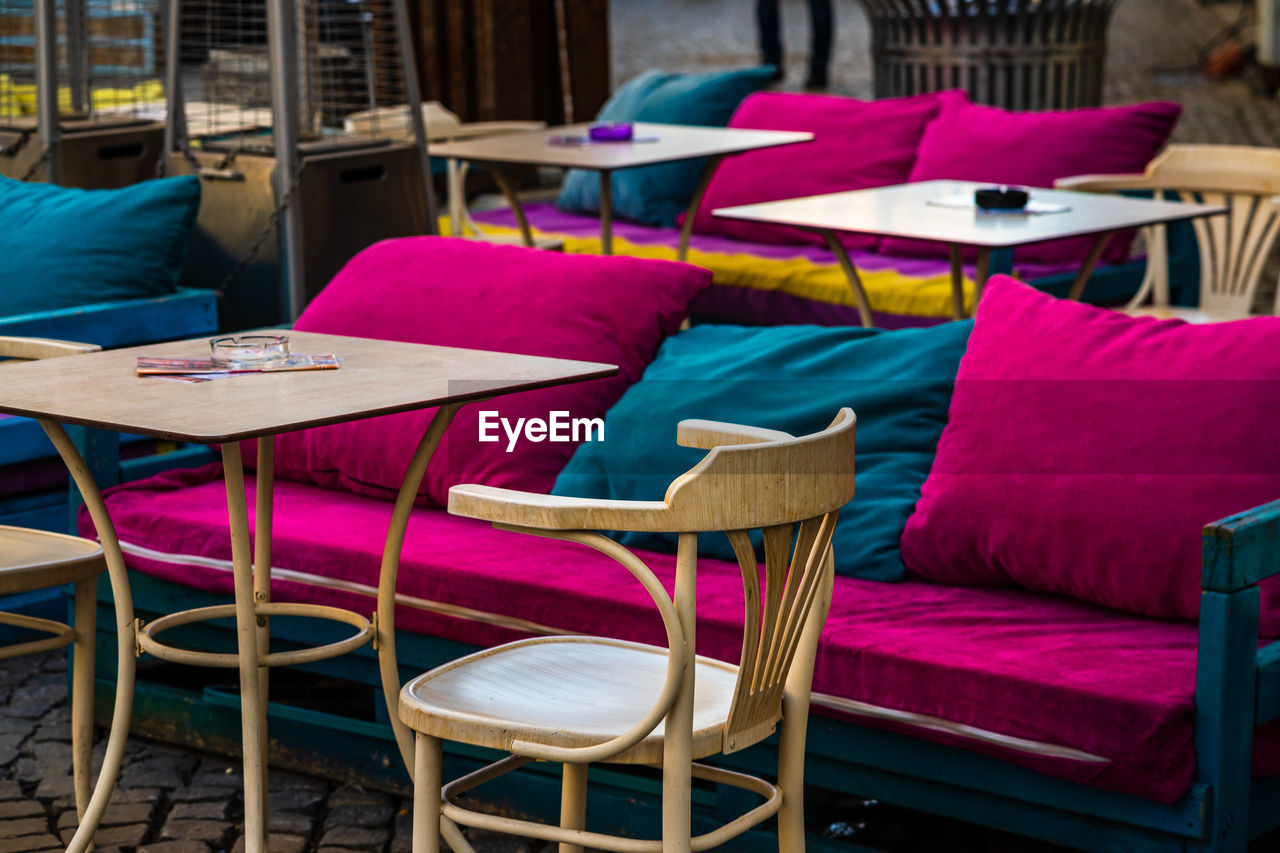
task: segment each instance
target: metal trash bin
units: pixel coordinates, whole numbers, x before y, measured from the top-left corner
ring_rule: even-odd
[[[973,101],[1015,110],[1063,109],[1101,104],[1107,27],[1117,0],[861,0],[870,21],[875,96],[883,98],[956,88],[965,89]]]

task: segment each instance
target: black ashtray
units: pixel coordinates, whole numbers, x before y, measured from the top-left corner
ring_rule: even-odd
[[[1001,186],[976,189],[974,195],[974,202],[979,209],[986,210],[1021,210],[1025,207],[1029,199],[1029,194],[1026,190]]]

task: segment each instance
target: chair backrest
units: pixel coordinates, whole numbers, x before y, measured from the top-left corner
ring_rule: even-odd
[[[1089,190],[1151,189],[1156,198],[1226,205],[1228,214],[1193,220],[1200,257],[1200,308],[1217,315],[1244,316],[1250,313],[1265,263],[1280,231],[1280,213],[1270,199],[1280,192],[1280,148],[1201,144],[1171,145],[1148,165],[1142,176],[1096,176],[1063,183],[1071,188]],[[1148,228],[1149,272],[1141,296],[1149,289],[1154,291],[1156,305],[1168,304],[1164,225]]]
[[[49,339],[24,337],[0,336],[0,359],[11,361],[25,361],[79,354],[101,350],[97,344],[86,344]]]
[[[743,431],[738,446],[717,445],[699,464],[670,485],[665,500],[680,530],[722,530],[728,535],[741,569],[745,601],[744,634],[737,682],[723,741],[723,751],[730,752],[749,746],[770,733],[781,716],[783,694],[797,654],[802,653],[806,636],[814,646],[825,618],[834,569],[831,546],[838,510],[854,496],[854,413],[845,407],[825,431],[795,439],[784,434]],[[702,446],[735,438],[724,433],[699,436],[687,421],[681,428],[680,443]],[[757,528],[762,530],[764,563],[763,574],[748,531]]]
[[[790,679],[806,705],[819,634],[827,613],[834,575],[832,540],[838,512],[854,495],[854,412],[844,407],[824,431],[799,437],[772,430],[706,421],[680,422],[677,443],[711,450],[698,464],[670,484],[663,501],[615,501],[536,495],[477,485],[453,486],[448,499],[451,514],[489,521],[502,528],[580,542],[612,556],[644,584],[661,612],[671,649],[684,648],[687,660],[672,654],[663,693],[649,713],[628,732],[605,743],[576,749],[512,743],[512,752],[548,760],[595,761],[624,752],[646,735],[669,712],[686,662],[691,663],[692,650],[684,643],[676,610],[661,583],[641,560],[618,544],[592,530],[680,532],[678,565],[690,568],[696,561],[696,533],[723,532],[728,535],[742,571],[746,611],[740,666],[722,748],[725,753],[744,748],[768,735],[782,716],[782,700]],[[754,528],[763,531],[763,573],[750,534]],[[677,572],[677,599],[682,585],[680,567]]]

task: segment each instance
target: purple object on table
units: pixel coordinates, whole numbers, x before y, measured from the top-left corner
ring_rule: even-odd
[[[632,139],[634,132],[632,122],[600,122],[590,125],[588,131],[590,139],[594,141],[627,141]]]

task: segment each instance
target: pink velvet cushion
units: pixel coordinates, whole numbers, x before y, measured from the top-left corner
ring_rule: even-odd
[[[1055,180],[1073,175],[1107,173],[1140,173],[1167,142],[1182,108],[1169,102],[1142,103],[1129,106],[1037,112],[1011,112],[994,107],[952,101],[948,102],[924,132],[909,180],[953,179],[1051,188]],[[1083,260],[1095,238],[1088,236],[1015,248],[1015,258],[1023,261],[1058,263]],[[887,238],[881,244],[881,252],[892,255],[928,254],[946,257],[946,244]],[[1112,262],[1123,262],[1128,256],[1133,232],[1113,236],[1103,257]]]
[[[296,329],[617,364],[621,372],[614,377],[511,395],[462,408],[433,457],[421,491],[428,500],[443,505],[450,485],[467,482],[547,492],[577,445],[571,443],[521,441],[508,453],[506,441],[478,442],[478,411],[492,410],[513,423],[520,417],[548,418],[551,411],[568,411],[571,417],[599,418],[638,379],[665,336],[676,331],[692,300],[711,283],[708,270],[666,261],[565,254],[446,238],[418,237],[381,242],[355,256],[309,306],[296,323]],[[311,429],[277,438],[276,463],[278,475],[382,498],[396,494],[413,452],[435,409]]]
[[[854,721],[878,726],[893,712],[926,715],[934,721],[898,716],[894,730],[999,757],[1048,775],[1170,802],[1187,790],[1194,767],[1192,736],[1197,629],[1193,624],[1146,619],[1022,590],[946,587],[919,581],[889,584],[837,576],[830,618],[823,634],[814,683],[817,714],[853,714]],[[641,586],[616,563],[583,546],[504,532],[433,509],[416,509],[409,524],[398,582],[397,628],[487,646],[519,637],[519,623],[660,643],[666,641],[659,617]],[[272,599],[307,601],[371,612],[391,507],[388,503],[293,482],[276,483]],[[232,591],[225,493],[218,465],[192,471],[174,471],[109,491],[107,501],[131,568],[224,596]],[[698,652],[734,660],[741,643],[743,603],[737,565],[705,558],[698,563]],[[1280,771],[1275,725],[1254,753],[1259,775]],[[676,562],[671,554],[637,551],[670,590]],[[480,618],[456,618],[459,609],[508,617],[507,626]]]
[[[770,92],[753,94],[744,100],[730,121],[728,127],[812,132],[816,136],[812,142],[755,151],[726,158],[717,169],[696,213],[694,228],[696,233],[713,233],[760,243],[824,244],[818,234],[791,226],[779,226],[713,217],[710,212],[717,208],[895,184],[907,181],[922,134],[944,103],[964,103],[965,93],[954,91],[875,101],[864,101],[848,97]],[[880,239],[873,235],[845,234],[840,239],[851,248],[874,249]]]
[[[1198,618],[1202,526],[1280,496],[1280,316],[1209,325],[1139,318],[1047,296],[1006,276],[993,277],[979,305],[932,470],[900,541],[907,569],[934,581],[958,584],[1013,584],[1151,616],[1192,620]],[[1280,634],[1280,587],[1270,581],[1262,585],[1262,632],[1270,637]]]

